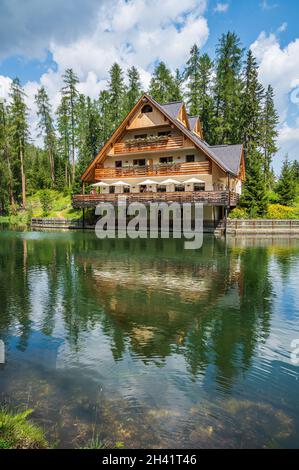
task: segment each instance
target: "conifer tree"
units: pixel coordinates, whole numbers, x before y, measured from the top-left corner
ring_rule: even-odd
[[[77,120],[76,111],[76,107],[79,95],[76,87],[79,81],[77,76],[72,69],[66,69],[64,76],[63,74],[64,86],[62,89],[62,95],[65,100],[64,104],[66,107],[67,112],[69,116],[70,136],[70,145],[72,168],[72,183],[74,183],[75,177],[75,169],[76,147],[75,140],[76,136]]]
[[[270,174],[270,169],[273,157],[278,150],[277,144],[276,142],[278,135],[277,127],[279,120],[274,104],[274,93],[273,89],[271,85],[269,85],[266,92],[264,105],[262,115],[261,143],[262,151],[263,149],[264,170],[265,178],[267,182]]]
[[[216,72],[214,92],[215,96],[215,141],[219,144],[230,144],[239,143],[240,139],[240,121],[239,123],[240,113],[242,84],[241,77],[241,70],[243,50],[239,39],[235,33],[228,32],[222,35],[217,46],[216,53]]]
[[[277,186],[276,191],[279,197],[279,202],[283,205],[290,206],[294,203],[296,196],[296,182],[294,176],[293,165],[289,162],[288,155],[286,155],[282,168],[280,177]]]
[[[108,86],[109,98],[109,110],[111,126],[110,127],[110,132],[114,130],[120,123],[124,117],[125,111],[125,87],[123,75],[123,71],[119,65],[120,64],[114,63],[111,68],[109,72],[110,77]]]
[[[161,104],[177,100],[178,94],[178,88],[173,76],[170,71],[166,66],[164,62],[160,62],[155,69],[150,83],[149,92],[150,95]]]
[[[293,172],[296,183],[298,183],[299,185],[299,164],[298,160],[294,160],[293,162],[292,169],[293,167]]]
[[[0,184],[2,196],[1,198],[2,204],[2,211],[6,211],[6,202],[8,202],[13,212],[15,211],[14,181],[12,167],[12,151],[10,143],[9,134],[8,111],[7,105],[4,100],[0,100],[0,157],[1,173]]]
[[[49,162],[52,184],[55,185],[55,165],[54,161],[55,157],[55,153],[56,139],[54,125],[52,115],[52,110],[48,95],[44,87],[42,86],[35,97],[37,108],[37,117],[39,118],[38,122],[39,136],[43,136],[45,149],[48,154]]]
[[[244,90],[242,96],[242,101],[240,121],[240,126],[242,134],[241,138],[244,145],[245,161],[247,162],[250,157],[250,153],[259,147],[260,147],[262,139],[261,131],[262,119],[262,105],[264,94],[263,86],[258,82],[258,67],[251,50],[248,50],[244,78]]]
[[[253,217],[260,217],[265,215],[268,203],[268,194],[266,190],[266,186],[263,172],[262,157],[261,153],[255,149],[250,152],[250,157],[247,162],[246,173],[246,177],[240,202],[241,206],[247,209],[248,213]]]
[[[127,73],[128,81],[128,85],[126,99],[126,113],[128,113],[133,107],[136,103],[140,97],[142,93],[141,90],[141,86],[140,75],[137,68],[133,66],[132,67],[128,69]]]
[[[101,92],[97,102],[98,106],[99,115],[100,121],[100,142],[102,146],[105,142],[106,142],[110,135],[111,131],[113,127],[110,122],[110,99],[109,92],[106,90],[101,91]]]
[[[61,179],[62,173],[62,166],[63,168],[65,186],[70,186],[71,183],[70,178],[69,163],[71,147],[71,129],[69,112],[67,100],[68,99],[63,95],[60,104],[57,110],[57,125],[59,136],[58,143],[58,147],[60,158],[60,167],[58,171]]]
[[[19,164],[21,185],[22,207],[26,209],[26,186],[25,163],[25,153],[26,145],[28,142],[29,137],[28,116],[28,108],[25,102],[25,94],[18,78],[15,78],[11,84],[10,95],[10,99],[11,101],[9,109],[10,128],[12,143]]]

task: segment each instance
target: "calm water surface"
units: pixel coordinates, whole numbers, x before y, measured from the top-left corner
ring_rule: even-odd
[[[28,406],[34,408],[33,419],[47,430],[49,439],[60,447],[76,447],[84,445],[94,436],[112,445],[121,441],[125,447],[209,448],[214,447],[244,448],[249,447],[299,447],[299,368],[290,359],[291,341],[299,337],[299,239],[243,239],[228,241],[205,238],[202,250],[185,251],[181,240],[97,240],[92,233],[61,233],[17,232],[1,230],[0,235],[0,337],[6,344],[7,362],[0,370],[0,401],[22,409]]]

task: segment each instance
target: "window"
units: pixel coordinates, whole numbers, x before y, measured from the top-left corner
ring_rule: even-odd
[[[142,139],[147,138],[147,134],[140,134],[138,135],[134,135],[134,138],[137,139]]]
[[[171,156],[169,157],[160,157],[159,161],[161,162],[159,163],[165,164],[174,162],[173,161],[173,157]]]
[[[136,166],[145,166],[146,164],[146,163],[145,159],[134,159],[133,161],[133,165]]]
[[[114,192],[115,194],[115,186],[110,186],[109,189],[109,193],[113,194]]]
[[[177,192],[181,192],[185,191],[185,187],[184,184],[179,184],[175,185],[175,191]]]
[[[169,136],[171,133],[171,131],[160,131],[159,133],[158,131],[158,136]]]
[[[186,155],[186,162],[189,163],[194,162],[195,160],[195,156],[193,155]]]
[[[128,186],[124,186],[124,193],[129,193],[130,191],[130,187]]]
[[[157,185],[157,192],[166,192],[166,186],[162,185]]]
[[[121,168],[122,166],[122,161],[115,161],[115,168]]]
[[[151,113],[152,111],[152,107],[148,104],[147,104],[143,106],[141,112],[142,113]]]
[[[205,183],[195,183],[194,186],[194,191],[204,191],[205,189]]]

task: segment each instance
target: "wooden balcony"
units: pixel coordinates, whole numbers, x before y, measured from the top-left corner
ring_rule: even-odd
[[[193,203],[198,202],[206,205],[225,206],[236,206],[238,199],[238,195],[234,192],[230,191],[199,191],[197,192],[152,192],[136,193],[114,194],[102,194],[74,195],[72,201],[73,207],[79,208],[94,207],[101,202],[108,202],[114,204],[118,204],[118,196],[126,196],[126,200],[127,204],[134,202],[142,202],[146,204],[153,202],[165,202],[169,203],[174,202],[179,202],[181,203],[186,202]]]
[[[147,152],[165,150],[170,150],[182,148],[184,143],[184,136],[165,136],[165,138],[158,138],[155,140],[150,140],[134,139],[137,141],[123,142],[119,142],[114,145],[114,155],[123,154],[143,152]]]
[[[167,176],[199,174],[211,174],[212,170],[211,162],[205,162],[179,163],[171,164],[150,165],[130,167],[112,168],[95,168],[95,180],[121,178],[135,178],[142,177]]]

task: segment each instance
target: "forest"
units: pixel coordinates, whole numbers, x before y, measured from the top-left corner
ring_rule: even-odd
[[[252,52],[243,48],[240,38],[234,32],[228,32],[219,38],[213,59],[207,54],[200,51],[195,43],[191,49],[184,68],[173,73],[164,62],[160,62],[154,67],[148,91],[143,90],[137,66],[133,66],[125,71],[116,62],[110,67],[107,87],[95,100],[78,92],[79,80],[75,70],[67,69],[64,74],[59,107],[54,110],[46,90],[42,85],[35,96],[37,111],[38,133],[43,142],[42,149],[34,143],[30,135],[26,97],[19,78],[12,80],[9,99],[0,101],[0,211],[2,215],[15,214],[29,209],[37,193],[46,216],[50,211],[48,200],[51,193],[66,198],[81,191],[80,176],[104,143],[130,110],[144,91],[161,103],[184,99],[190,115],[200,115],[205,139],[210,145],[244,143],[246,167],[246,179],[239,207],[233,211],[236,217],[261,217],[267,215],[271,204],[273,218],[276,211],[291,217],[298,217],[299,164],[297,160],[290,162],[286,156],[279,177],[273,173],[272,165],[278,151],[277,138],[278,115],[274,103],[274,91],[270,84],[265,89],[258,79],[258,64]],[[287,212],[281,208],[289,206]]]

